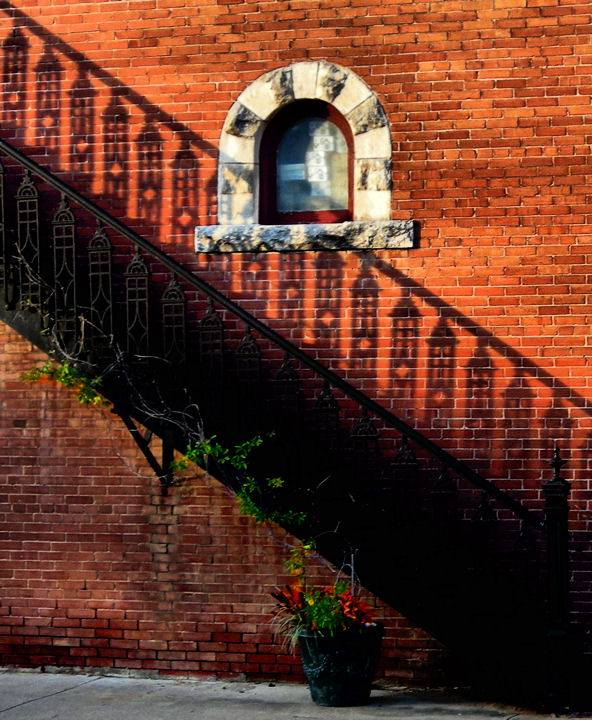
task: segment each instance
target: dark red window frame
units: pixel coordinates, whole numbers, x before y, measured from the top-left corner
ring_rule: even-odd
[[[260,222],[264,224],[331,223],[351,220],[353,216],[353,140],[350,128],[344,117],[332,106],[318,100],[301,100],[282,108],[269,123],[262,137],[260,148]],[[279,212],[277,208],[277,157],[279,145],[286,132],[299,122],[309,118],[320,118],[328,120],[338,127],[345,139],[348,150],[348,209],[293,212]]]

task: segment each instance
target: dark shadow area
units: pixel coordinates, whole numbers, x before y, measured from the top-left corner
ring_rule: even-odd
[[[38,111],[37,120],[38,124],[37,135],[49,153],[57,153],[59,149],[60,114],[62,99],[62,90],[64,71],[63,67],[53,52],[50,46],[46,45],[43,55],[34,69],[35,74],[36,102]]]
[[[452,409],[456,390],[455,378],[457,369],[456,348],[458,341],[453,329],[445,318],[441,318],[427,340],[428,350],[428,374],[427,385],[429,394],[426,404],[425,412],[428,422],[435,417],[439,417],[441,412],[448,412]]]
[[[391,342],[391,362],[392,372],[395,379],[394,386],[394,396],[397,402],[411,402],[415,395],[417,384],[419,329],[420,312],[409,295],[404,292],[400,300],[389,315],[392,319]]]
[[[95,105],[97,92],[93,87],[87,71],[83,67],[79,67],[78,75],[69,92],[69,98],[72,118],[70,154],[72,170],[84,185],[89,185],[94,175],[96,164],[96,110]]]
[[[110,103],[102,116],[104,159],[104,178],[106,195],[112,200],[119,200],[122,206],[129,196],[129,182],[128,155],[130,146],[129,137],[129,115],[123,99],[116,90],[112,90]],[[155,173],[160,169],[154,168]]]
[[[182,148],[176,153],[173,163],[173,205],[172,230],[174,234],[189,235],[197,222],[196,209],[198,205],[198,161],[191,149],[189,141],[183,141]],[[215,190],[210,189],[210,198]]]
[[[343,259],[333,253],[320,252],[315,254],[314,279],[315,286],[313,292],[315,311],[314,337],[306,340],[322,351],[326,348],[339,348],[342,328],[343,296],[343,285],[342,280],[344,263]]]
[[[350,328],[351,346],[351,355],[357,362],[357,369],[362,377],[366,379],[365,389],[367,393],[376,380],[376,358],[379,335],[379,287],[376,279],[363,265],[351,289],[351,324]]]
[[[162,174],[157,171],[163,164],[163,139],[159,132],[158,127],[154,124],[147,123],[136,141],[136,145],[139,156],[138,194],[136,214],[146,222],[159,226],[161,222],[161,214],[160,199],[162,195],[163,183]]]
[[[27,74],[29,45],[25,36],[19,27],[16,26],[2,44],[2,76],[4,88],[4,101],[2,111],[2,126],[13,133],[23,128],[25,123],[24,111],[26,107],[28,90],[26,79]]]

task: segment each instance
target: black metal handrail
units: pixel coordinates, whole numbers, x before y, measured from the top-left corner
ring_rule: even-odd
[[[424,436],[401,419],[354,387],[344,379],[270,328],[248,312],[153,245],[144,238],[74,189],[0,138],[0,151],[39,177],[50,186],[67,197],[104,224],[136,245],[193,288],[197,290],[225,309],[269,341],[283,350],[369,412],[382,420],[458,475],[493,498],[504,508],[511,511],[530,526],[540,529],[544,528],[544,520],[507,493],[494,485],[480,474]]]

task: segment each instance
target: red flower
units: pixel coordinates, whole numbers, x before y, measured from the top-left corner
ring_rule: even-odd
[[[278,601],[280,609],[290,614],[296,614],[304,608],[304,592],[301,586],[297,585],[287,585],[285,589],[270,594]]]
[[[338,597],[344,616],[360,624],[371,623],[373,619],[369,606],[362,601],[356,598],[350,593],[346,592],[339,595]]]

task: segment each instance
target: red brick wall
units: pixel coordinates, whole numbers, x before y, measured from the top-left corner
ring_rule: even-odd
[[[269,592],[288,581],[284,566],[292,540],[277,528],[272,531],[239,514],[233,495],[205,474],[185,481],[165,497],[120,420],[108,411],[84,408],[64,389],[48,385],[27,386],[19,380],[21,373],[43,360],[43,355],[2,324],[0,344],[0,665],[121,668],[167,673],[301,679],[299,659],[285,650],[272,628],[274,602]],[[402,683],[442,680],[446,656],[435,641],[372,598],[369,600],[387,629],[380,676]]]
[[[589,618],[591,569],[583,552],[589,546],[591,401],[589,373],[590,231],[591,2],[575,0],[466,0],[435,2],[344,0],[186,3],[175,0],[122,3],[16,0],[0,3],[1,43],[9,38],[12,24],[21,29],[27,51],[20,74],[4,75],[3,135],[91,194],[116,215],[133,224],[260,317],[338,369],[353,382],[536,509],[540,506],[540,484],[556,438],[570,461],[565,474],[573,482],[574,608],[581,620]],[[382,100],[391,124],[393,143],[393,217],[417,220],[422,235],[416,249],[398,252],[273,255],[192,258],[192,225],[216,222],[216,147],[226,113],[240,92],[262,73],[290,62],[320,58],[346,66],[364,79]],[[57,98],[48,113],[40,110],[36,70],[46,40],[52,49]],[[110,160],[105,115],[119,120],[122,137],[129,137]],[[78,137],[72,109],[93,98],[88,130]],[[140,150],[143,140],[161,140],[160,151],[147,158]],[[438,372],[436,362],[446,345],[453,354],[450,367]],[[411,339],[403,342],[400,328],[411,325]],[[360,294],[373,298],[360,315]],[[14,92],[22,79],[26,97]]]

